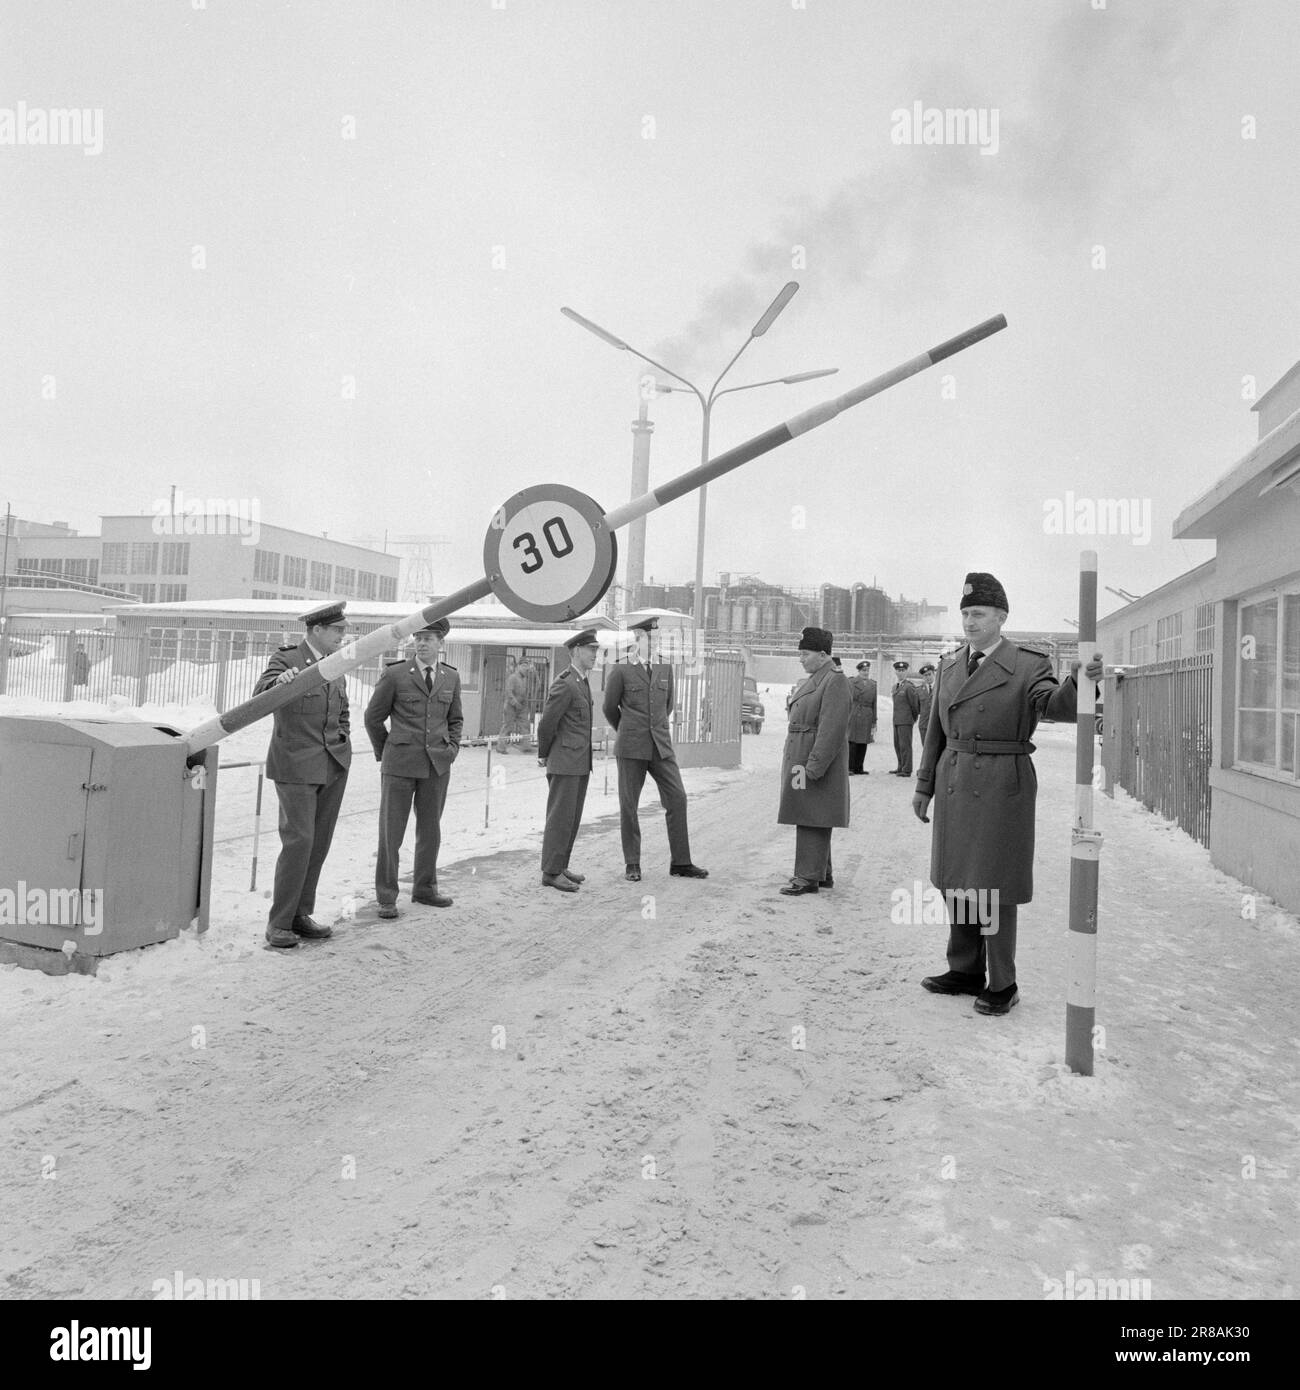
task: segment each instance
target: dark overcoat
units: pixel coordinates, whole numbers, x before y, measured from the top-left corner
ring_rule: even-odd
[[[537,730],[538,757],[545,760],[549,775],[584,776],[592,771],[592,696],[588,680],[571,665],[552,682]]]
[[[670,727],[670,717],[674,708],[674,681],[672,667],[666,664],[647,665],[640,662],[615,664],[607,672],[603,703],[605,719],[617,732],[614,749],[615,757],[650,761],[655,751],[663,760],[675,760]]]
[[[828,662],[804,681],[789,704],[787,737],[783,752],[778,823],[828,828],[844,827],[849,824],[848,727],[851,703],[848,679]]]
[[[917,792],[933,796],[931,882],[939,889],[997,890],[1003,904],[1027,903],[1032,900],[1036,786],[1030,739],[1041,717],[1073,721],[1076,707],[1075,679],[1058,684],[1046,656],[1003,639],[969,679],[966,674],[969,649],[965,645],[939,664],[929,725],[917,777]]]
[[[463,727],[460,678],[455,667],[438,662],[431,692],[427,689],[418,663],[414,658],[386,666],[367,706],[364,718],[366,731],[385,775],[414,778],[446,774],[458,754]]]
[[[877,684],[872,678],[858,675],[849,680],[852,703],[847,736],[849,742],[867,744],[872,742],[878,715],[878,697]]]
[[[266,761],[266,775],[275,782],[325,785],[331,760],[346,770],[350,765],[351,754],[349,710],[344,676],[318,684],[274,711],[274,726]],[[271,688],[285,669],[303,670],[318,660],[306,640],[296,646],[284,646],[274,653],[254,689],[254,695]]]

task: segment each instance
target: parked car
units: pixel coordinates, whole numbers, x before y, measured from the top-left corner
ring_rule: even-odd
[[[759,696],[756,679],[745,675],[743,679],[741,713],[741,733],[761,734],[765,713],[765,708]]]

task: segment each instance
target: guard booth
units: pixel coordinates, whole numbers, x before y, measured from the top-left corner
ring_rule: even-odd
[[[204,931],[208,921],[218,749],[213,747],[189,756],[181,735],[171,729],[142,722],[0,715],[0,962],[31,966],[52,973],[94,973],[99,957],[171,939],[194,922]]]

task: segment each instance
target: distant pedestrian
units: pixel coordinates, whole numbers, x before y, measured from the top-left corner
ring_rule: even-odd
[[[848,728],[849,758],[849,775],[870,775],[863,765],[867,747],[873,740],[878,714],[878,693],[876,681],[870,678],[870,661],[864,660],[857,664],[855,675],[849,682],[852,705]]]
[[[83,644],[78,644],[75,649],[73,661],[73,686],[88,686],[89,659]]]
[[[917,726],[922,746],[925,741],[932,704],[935,665],[927,663],[918,668],[918,673],[924,683],[919,692],[919,708]]]
[[[920,704],[919,694],[906,675],[911,666],[905,659],[893,662],[893,669],[897,673],[895,685],[891,694],[893,711],[892,718],[895,752],[898,766],[889,775],[911,776],[913,768],[913,729],[919,714]]]
[[[512,736],[520,739],[520,751],[526,751],[531,745],[531,725],[532,683],[529,669],[524,662],[509,656],[510,668],[505,682],[502,723],[496,746],[498,752],[505,753],[509,745],[508,741]]]

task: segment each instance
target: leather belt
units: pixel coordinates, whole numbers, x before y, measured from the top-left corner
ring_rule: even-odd
[[[946,749],[962,753],[998,755],[1029,755],[1035,751],[1034,745],[1026,741],[1001,741],[977,739],[947,739]]]

